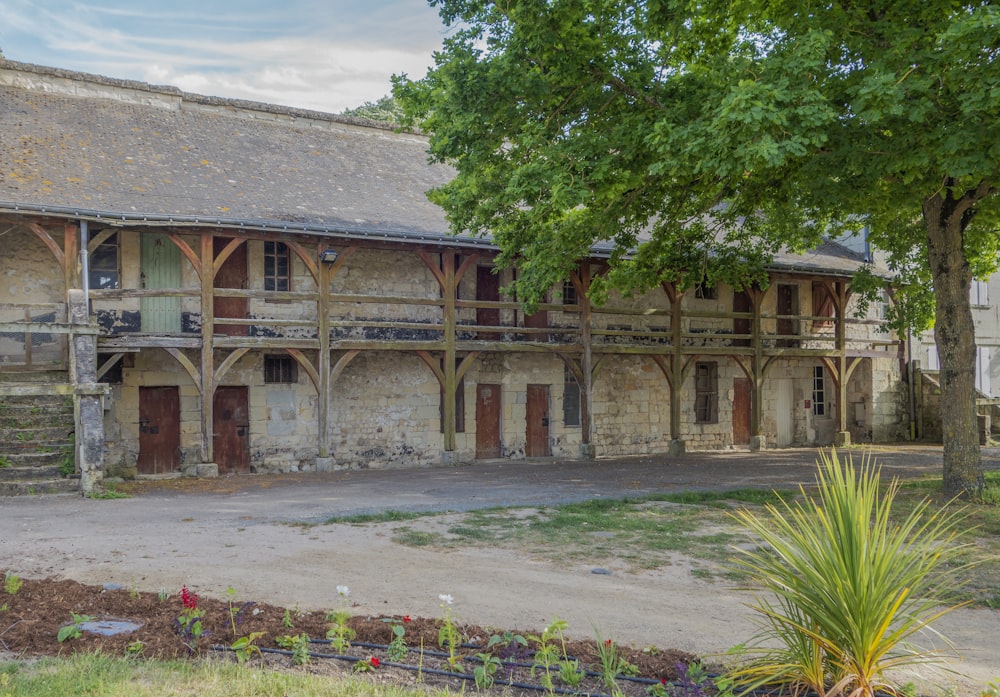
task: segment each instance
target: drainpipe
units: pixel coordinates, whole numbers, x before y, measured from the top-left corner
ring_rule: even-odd
[[[88,252],[89,236],[89,228],[87,220],[80,220],[80,234],[81,238],[80,251],[82,277],[81,282],[83,292],[87,308],[88,318],[90,313],[89,278],[89,256]]]

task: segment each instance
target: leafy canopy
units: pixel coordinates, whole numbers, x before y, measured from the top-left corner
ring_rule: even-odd
[[[868,224],[873,240],[890,254],[889,265],[903,278],[899,319],[925,325],[932,308],[922,203],[946,187],[957,195],[983,185],[964,237],[967,257],[978,277],[996,268],[1000,243],[995,182],[1000,168],[1000,13],[991,3],[930,0],[819,2],[812,0],[531,0],[431,0],[452,31],[424,79],[394,78],[394,93],[410,119],[431,134],[431,158],[454,165],[458,176],[430,194],[445,210],[455,232],[492,235],[501,249],[500,264],[518,262],[518,297],[530,302],[569,272],[597,241],[612,244],[610,283],[628,292],[642,290],[665,280],[682,284],[724,281],[738,288],[765,279],[762,268],[778,249],[801,250]]]

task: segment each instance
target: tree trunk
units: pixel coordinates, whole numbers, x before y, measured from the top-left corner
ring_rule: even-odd
[[[976,352],[974,326],[970,304],[971,270],[963,250],[964,229],[971,218],[969,202],[963,198],[955,199],[952,191],[945,186],[941,192],[925,201],[923,208],[930,265],[935,295],[935,336],[940,364],[940,414],[944,446],[943,487],[945,495],[977,496],[982,493],[984,482],[977,421],[975,381]]]

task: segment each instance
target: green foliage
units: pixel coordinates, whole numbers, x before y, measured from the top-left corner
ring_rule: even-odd
[[[242,663],[247,661],[254,656],[261,656],[261,649],[256,645],[256,641],[265,636],[265,632],[252,632],[247,635],[237,638],[230,646],[238,662]]]
[[[8,457],[4,455],[0,455],[0,468],[8,468],[13,466],[12,462]]]
[[[68,448],[65,452],[59,464],[59,472],[64,477],[68,477],[74,475],[76,471],[75,454],[73,448]]]
[[[915,506],[901,523],[889,517],[899,484],[893,482],[882,495],[878,469],[867,459],[858,470],[850,459],[842,463],[836,453],[823,454],[819,463],[817,499],[803,492],[803,502],[769,505],[764,516],[745,509],[732,514],[764,542],[754,551],[741,550],[740,563],[767,594],[758,594],[755,605],[761,629],[753,644],[737,648],[737,654],[749,659],[729,676],[743,691],[763,687],[796,693],[806,689],[832,697],[840,694],[867,697],[892,686],[882,683],[885,670],[930,660],[933,656],[912,645],[909,641],[947,611],[964,567],[956,561],[965,549],[955,539],[961,512],[925,516],[927,501]]]
[[[10,571],[5,572],[4,585],[4,590],[7,594],[12,596],[17,594],[23,585],[23,580],[21,579],[15,574]]]
[[[294,662],[298,665],[304,665],[310,662],[309,647],[309,638],[308,634],[303,633],[296,636],[288,635],[277,636],[275,640],[278,646],[290,651]]]
[[[474,669],[474,679],[476,686],[479,690],[486,690],[493,686],[496,672],[501,666],[501,661],[497,656],[487,653],[478,653],[476,655],[480,662]]]
[[[368,101],[358,107],[344,110],[341,115],[371,120],[391,124],[400,124],[404,119],[403,112],[392,95],[386,95],[373,102]]]
[[[57,634],[57,642],[62,643],[82,637],[82,625],[93,620],[92,616],[84,615],[79,615],[75,613],[71,613],[73,622],[60,628]]]

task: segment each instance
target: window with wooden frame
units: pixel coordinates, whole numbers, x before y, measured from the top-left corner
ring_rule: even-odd
[[[117,232],[112,234],[98,245],[88,256],[88,281],[91,289],[116,289],[120,287],[120,266],[118,237]]]
[[[568,367],[564,367],[564,374],[563,401],[563,421],[565,426],[581,426],[581,391],[580,386],[573,372]]]
[[[293,357],[285,355],[264,355],[264,380],[265,384],[290,384],[298,382],[297,367],[297,363]]]
[[[264,241],[264,267],[263,271],[264,281],[264,291],[291,291],[291,260],[288,247],[285,243]]]
[[[814,366],[813,371],[812,400],[812,411],[814,416],[821,417],[827,416],[825,393],[825,374],[823,366]]]
[[[699,299],[714,300],[718,298],[718,291],[716,286],[709,286],[702,282],[695,285],[695,297]]]
[[[577,290],[571,279],[566,279],[563,284],[562,295],[562,305],[577,305],[579,301]]]
[[[695,367],[695,423],[718,423],[718,364],[714,362],[696,362]]]

